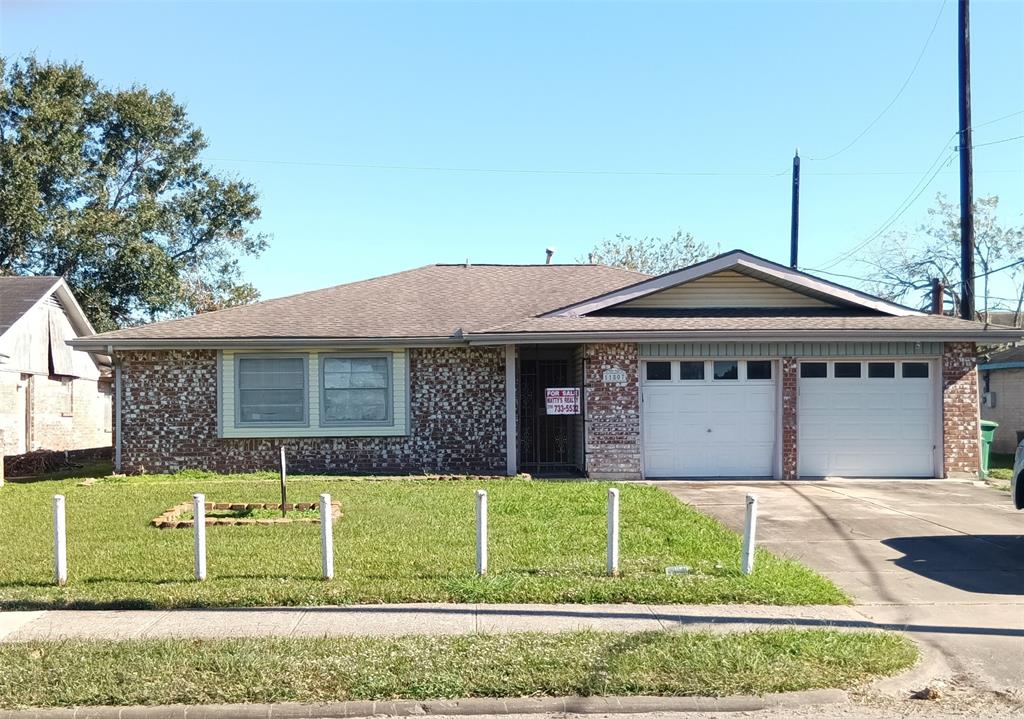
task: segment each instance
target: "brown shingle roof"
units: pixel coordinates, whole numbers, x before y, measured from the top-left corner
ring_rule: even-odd
[[[626,270],[600,265],[443,265],[438,264],[329,288],[193,316],[90,336],[89,343],[122,340],[152,340],[298,338],[446,338],[535,315],[628,285],[647,276]]]
[[[39,300],[53,289],[59,278],[52,276],[5,276],[0,278],[0,334],[5,333],[21,316],[35,305]]]

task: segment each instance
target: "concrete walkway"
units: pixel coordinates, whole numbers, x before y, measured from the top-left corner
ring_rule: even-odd
[[[761,545],[780,555],[791,557],[831,578],[857,601],[857,613],[879,626],[905,626],[912,636],[946,661],[948,674],[981,688],[1000,690],[1018,688],[1024,675],[1024,513],[1013,509],[1008,494],[967,481],[929,480],[833,480],[796,482],[656,482],[684,502],[715,517],[734,530],[742,531],[746,492],[757,493],[760,507],[757,536]]]
[[[722,631],[739,631],[775,626],[834,627],[848,629],[877,628],[853,606],[776,607],[757,605],[573,605],[409,604],[273,608],[165,610],[62,610],[0,613],[0,642],[63,638],[120,639],[173,637],[180,638],[212,638],[262,636],[319,636],[433,634],[464,634],[478,632],[554,632],[587,629],[626,632],[680,629]]]

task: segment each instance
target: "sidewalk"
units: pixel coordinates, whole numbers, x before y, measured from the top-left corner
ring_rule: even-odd
[[[174,637],[191,638],[436,634],[461,634],[477,632],[553,632],[587,629],[603,631],[629,632],[679,629],[721,631],[741,631],[774,626],[830,627],[843,629],[902,628],[876,625],[852,606],[679,605],[595,605],[410,604],[404,605],[363,605],[318,607],[161,610],[60,610],[0,613],[0,642],[64,638],[121,639]]]

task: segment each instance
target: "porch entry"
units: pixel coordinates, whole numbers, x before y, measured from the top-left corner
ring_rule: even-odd
[[[582,353],[577,346],[527,346],[519,347],[518,372],[518,407],[519,467],[524,472],[542,475],[579,474],[584,466],[583,431],[583,378]],[[550,414],[547,392],[553,389],[577,390],[579,398],[579,414]]]

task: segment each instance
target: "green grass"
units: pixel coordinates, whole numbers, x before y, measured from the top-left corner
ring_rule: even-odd
[[[994,453],[990,455],[988,478],[997,480],[1008,481],[1012,479],[1012,473],[1015,459],[1013,454],[998,454]],[[1009,486],[1005,484],[1005,490],[1009,492]]]
[[[106,479],[84,487],[76,480],[7,485],[0,494],[0,608],[147,608],[417,602],[575,602],[825,604],[849,601],[833,583],[799,564],[758,550],[756,571],[748,578],[739,573],[740,540],[735,534],[657,488],[643,485],[621,485],[621,577],[604,577],[607,484],[586,482],[544,482],[525,480],[369,480],[310,477],[289,478],[289,502],[314,502],[325,491],[341,504],[343,517],[334,523],[336,574],[331,582],[321,580],[319,525],[295,524],[208,527],[208,581],[193,581],[192,531],[150,528],[150,520],[201,490],[211,502],[279,502],[276,474],[228,475],[187,473]],[[67,496],[69,584],[61,588],[52,585],[51,496],[57,492]],[[475,577],[474,491],[482,486],[490,493],[490,575]],[[683,564],[693,568],[689,576],[666,577],[665,566]]]
[[[896,634],[784,629],[720,635],[688,632],[517,634],[291,639],[76,641],[31,642],[0,645],[0,708],[64,706],[366,700],[565,695],[702,695],[757,694],[831,687],[852,687],[876,676],[893,674],[912,665],[918,656],[912,643]]]

